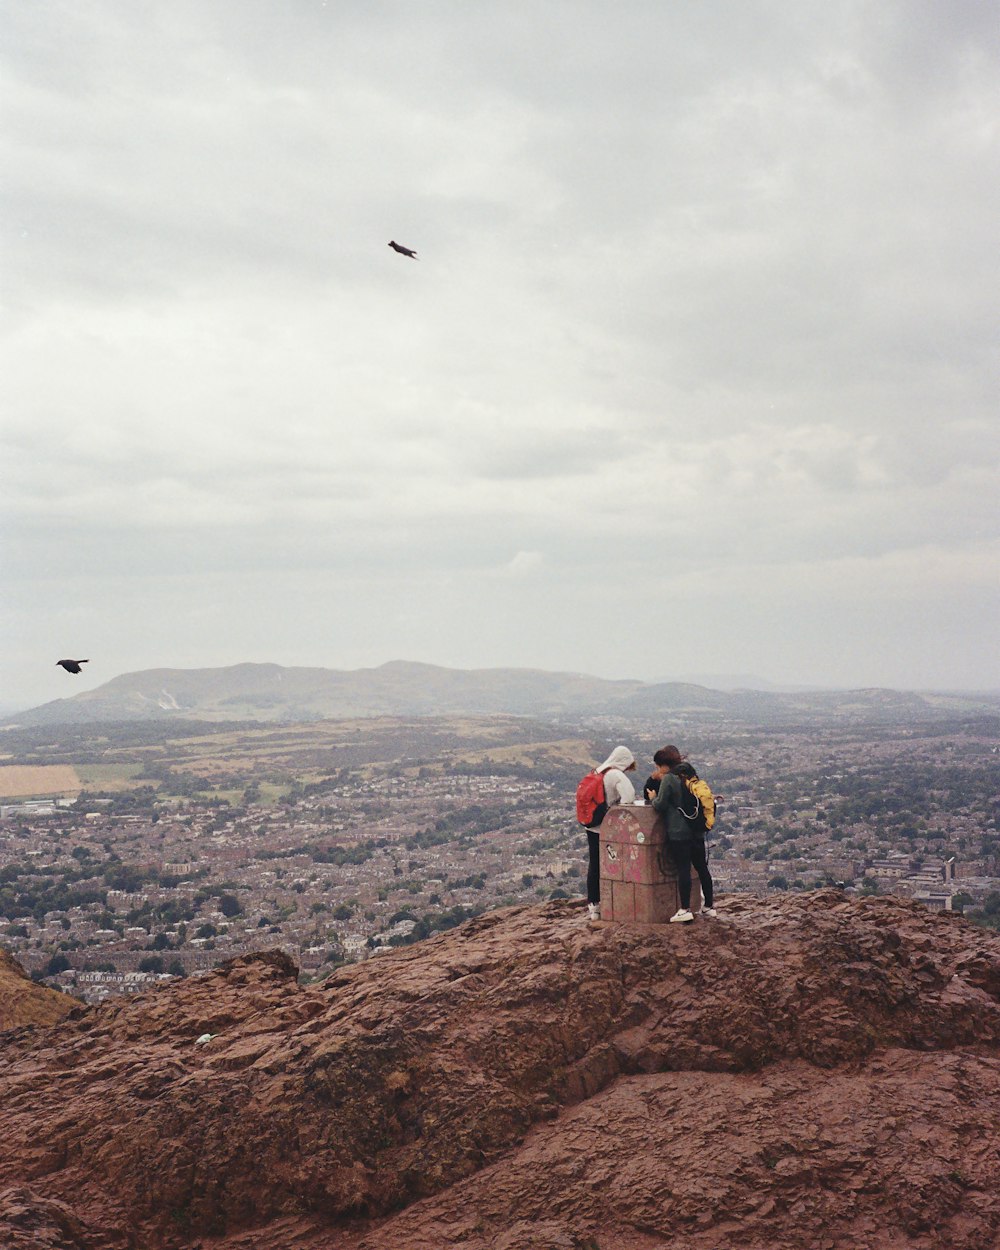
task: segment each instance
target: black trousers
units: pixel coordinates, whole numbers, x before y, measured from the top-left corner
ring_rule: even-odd
[[[701,884],[704,906],[709,907],[713,905],[713,883],[708,867],[706,845],[704,837],[696,837],[688,841],[669,841],[670,854],[676,866],[678,878],[678,886],[681,908],[689,910],[691,898],[691,869],[694,868]]]
[[[587,902],[596,904],[600,902],[600,837],[599,830],[588,829],[587,834],[589,857],[589,861],[587,877]]]

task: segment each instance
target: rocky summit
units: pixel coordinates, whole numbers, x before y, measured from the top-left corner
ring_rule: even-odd
[[[894,898],[854,901],[833,890],[792,896],[722,898],[718,918],[684,926],[588,924],[581,904],[563,901],[490,913],[425,942],[340,970],[321,985],[298,986],[294,964],[279,953],[256,956],[136,999],[74,1012],[58,1024],[0,1034],[0,1245],[15,1250],[722,1250],[984,1249],[1000,1245],[1000,936]]]

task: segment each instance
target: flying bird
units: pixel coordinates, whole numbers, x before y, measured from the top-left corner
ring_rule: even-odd
[[[57,666],[61,666],[69,673],[77,674],[81,673],[81,665],[88,663],[89,659],[82,659],[78,660],[70,659],[63,659],[56,662]]]
[[[388,246],[398,253],[414,259],[418,259],[415,251],[411,249],[399,244],[394,241],[389,241]]]

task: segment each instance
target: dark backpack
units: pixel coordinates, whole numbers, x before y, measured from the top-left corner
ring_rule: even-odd
[[[606,800],[603,774],[596,772],[590,772],[580,780],[576,792],[576,804],[577,820],[585,826],[591,828],[599,826],[607,813],[608,807]]]
[[[715,824],[715,800],[709,785],[696,776],[680,774],[682,783],[679,807],[682,815],[691,823],[693,832],[704,836]]]

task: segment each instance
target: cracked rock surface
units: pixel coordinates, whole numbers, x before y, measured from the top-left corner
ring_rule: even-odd
[[[407,1250],[715,1250],[984,1248],[1000,1245],[1000,940],[954,916],[895,899],[851,900],[829,890],[764,899],[724,896],[717,920],[682,926],[587,924],[582,904],[565,901],[488,913],[451,932],[337,972],[321,985],[300,988],[292,962],[278,952],[236,960],[211,973],[128,1001],[82,1010],[48,1028],[0,1033],[0,1244],[19,1250]]]

